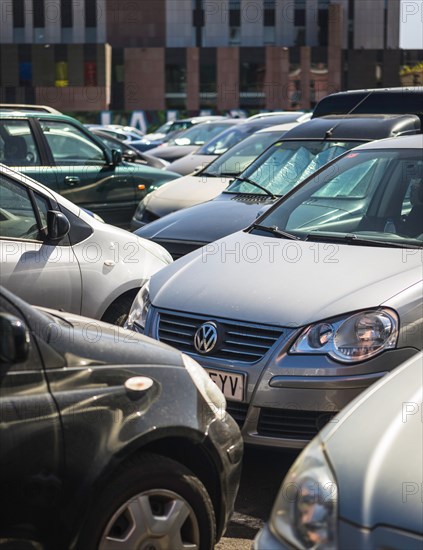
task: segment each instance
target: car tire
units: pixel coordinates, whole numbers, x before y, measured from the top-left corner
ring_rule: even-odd
[[[177,550],[184,548],[184,544],[191,544],[202,550],[212,550],[215,542],[216,531],[214,509],[208,493],[201,481],[189,470],[174,460],[154,454],[144,453],[133,457],[122,465],[112,478],[106,482],[90,507],[90,513],[77,546],[78,550],[110,550],[114,548],[133,550],[140,548],[167,548]]]
[[[103,316],[101,320],[108,323],[120,326],[124,326],[129,314],[136,293],[132,295],[126,295],[122,296],[113,302],[106,311]]]

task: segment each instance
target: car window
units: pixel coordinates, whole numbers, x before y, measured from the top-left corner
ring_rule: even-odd
[[[260,221],[262,225],[273,226],[290,232],[299,237],[311,240],[328,235],[342,239],[352,235],[356,238],[378,241],[400,245],[412,239],[415,245],[421,244],[423,237],[423,158],[419,149],[411,150],[397,148],[397,150],[364,150],[352,151],[310,179]]]
[[[256,134],[248,137],[232,147],[207,166],[206,170],[208,174],[217,176],[224,174],[238,175],[252,162],[269,146],[281,135],[279,133],[269,132],[270,133]]]
[[[213,137],[220,133],[227,128],[227,124],[209,123],[202,123],[190,128],[168,141],[168,145],[202,145],[207,142]]]
[[[357,146],[360,142],[337,142],[313,140],[307,141],[288,140],[276,143],[259,157],[241,175],[259,184],[275,195],[284,195],[299,183],[329,162],[346,151]],[[263,194],[263,190],[241,179],[234,182],[227,191],[233,193],[248,193]]]
[[[42,130],[50,147],[54,160],[56,164],[77,164],[82,162],[85,164],[97,164],[105,162],[104,154],[101,148],[85,134],[76,127],[66,122],[50,121],[40,121]]]
[[[23,166],[40,165],[40,157],[28,120],[0,120],[0,162],[9,166]]]
[[[0,177],[0,238],[5,238],[31,240],[38,241],[42,240],[46,237],[42,227],[46,227],[47,211],[49,207],[48,201],[39,195],[36,195],[36,201],[41,217],[41,228],[38,222],[27,189],[19,184],[1,176]]]

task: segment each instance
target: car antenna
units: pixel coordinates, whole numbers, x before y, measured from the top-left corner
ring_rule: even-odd
[[[364,97],[355,105],[350,110],[345,116],[347,116],[353,113],[370,95],[374,93],[374,90],[370,90],[368,94]],[[330,139],[332,136],[334,131],[340,123],[339,121],[337,124],[336,124],[325,132],[324,140]]]

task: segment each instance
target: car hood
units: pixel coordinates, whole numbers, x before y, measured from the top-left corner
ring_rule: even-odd
[[[230,178],[225,178],[196,175],[188,175],[171,181],[164,186],[156,190],[144,199],[145,204],[149,211],[159,216],[163,216],[179,209],[190,207],[217,197],[229,184],[231,180]]]
[[[293,327],[297,327],[352,311],[381,305],[391,297],[421,280],[422,274],[420,253],[411,255],[404,261],[404,250],[400,249],[350,245],[338,245],[278,239],[238,232],[189,254],[153,276],[150,287],[151,299],[154,306],[178,311],[202,314],[212,317],[221,317],[243,321]]]
[[[175,160],[185,156],[198,150],[199,146],[195,145],[176,145],[168,146],[164,145],[149,150],[149,155],[156,156],[168,160]]]
[[[68,367],[86,365],[86,367],[100,365],[127,365],[131,364],[144,365],[164,365],[183,366],[182,355],[175,349],[150,338],[124,329],[120,327],[74,314],[52,310],[45,308],[36,308],[51,315],[55,322],[49,324],[50,335],[47,341],[66,361]]]
[[[173,162],[168,166],[168,169],[181,174],[181,175],[185,175],[189,174],[195,170],[205,168],[209,164],[215,159],[217,158],[217,155],[202,155],[194,153],[193,154],[189,154],[180,159]]]
[[[404,530],[421,533],[423,507],[421,497],[423,477],[423,458],[421,406],[423,402],[423,356],[420,352],[358,397],[322,431],[320,437],[337,479],[339,494],[339,516],[361,527],[372,528],[378,525],[392,526]]]
[[[136,232],[137,235],[151,239],[196,242],[203,244],[219,239],[248,226],[256,219],[258,213],[264,206],[263,201],[258,203],[249,201],[247,196],[227,194],[223,194],[215,199],[206,203],[197,205],[190,208],[172,213],[165,217],[148,224]]]

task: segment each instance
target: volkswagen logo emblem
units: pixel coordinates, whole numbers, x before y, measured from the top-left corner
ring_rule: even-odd
[[[196,332],[194,336],[194,346],[197,351],[202,354],[206,354],[211,352],[215,347],[217,343],[218,339],[218,333],[216,324],[212,322],[206,322],[201,325]]]

